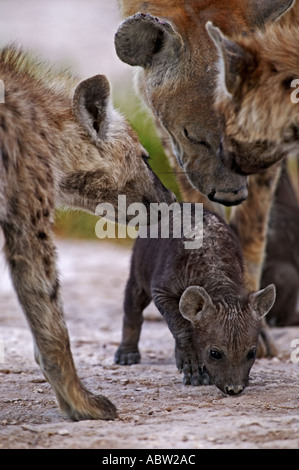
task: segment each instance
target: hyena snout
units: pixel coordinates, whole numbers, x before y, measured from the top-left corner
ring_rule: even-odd
[[[232,189],[218,190],[213,192],[209,195],[209,199],[213,201],[229,207],[230,206],[238,205],[239,204],[246,200],[248,196],[248,191],[247,184],[236,189]]]
[[[176,196],[172,193],[173,192],[164,186],[164,185],[154,172],[152,172],[153,182],[155,190],[155,195],[152,196],[155,196],[150,198],[148,197],[143,197],[143,202],[144,204],[149,206],[151,202],[152,203],[156,203],[154,202],[160,203],[165,202],[163,203],[170,204],[176,202]]]
[[[225,393],[229,395],[237,395],[241,393],[244,390],[245,386],[243,385],[228,385],[226,386],[225,387]]]

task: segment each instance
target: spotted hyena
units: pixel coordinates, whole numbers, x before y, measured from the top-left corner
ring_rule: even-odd
[[[143,319],[143,311],[152,300],[164,318],[175,340],[175,355],[177,368],[184,374],[184,385],[200,385],[213,383],[225,393],[231,395],[240,394],[248,383],[250,370],[255,360],[261,320],[271,309],[275,300],[275,287],[271,284],[261,291],[249,293],[245,286],[242,251],[238,239],[232,230],[218,215],[204,211],[203,216],[203,242],[200,248],[185,250],[185,242],[184,229],[181,225],[181,238],[163,238],[160,231],[158,239],[147,239],[137,238],[133,252],[130,274],[125,293],[122,341],[115,355],[115,361],[125,366],[140,362],[138,345]],[[180,211],[178,216],[172,216],[171,226],[180,225]],[[192,225],[196,224],[194,215]]]
[[[270,25],[264,31],[256,32],[253,36],[231,38],[227,37],[210,23],[207,27],[209,34],[220,52],[218,84],[216,90],[216,111],[221,117],[220,124],[222,138],[219,155],[226,166],[242,174],[260,172],[290,155],[299,155],[299,64],[298,43],[299,2],[297,1],[288,16],[288,22],[284,17],[281,22]],[[267,318],[272,324],[282,326],[298,323],[298,287],[299,271],[296,240],[298,233],[298,201],[284,162],[281,176],[276,190],[270,219],[264,265],[261,275],[261,285],[265,286],[269,282],[274,282],[278,290],[275,306]]]
[[[24,51],[9,47],[0,51],[0,76],[5,84],[5,103],[0,105],[0,223],[5,239],[5,253],[18,297],[26,316],[34,338],[36,359],[55,392],[62,411],[72,419],[110,419],[116,417],[116,408],[106,397],[94,395],[85,389],[77,375],[71,353],[68,332],[65,324],[56,265],[56,253],[53,236],[54,208],[60,204],[93,212],[99,202],[109,202],[116,206],[119,193],[126,195],[128,203],[140,201],[147,205],[151,202],[170,202],[174,199],[149,168],[145,151],[124,118],[111,106],[109,81],[103,76],[98,75],[78,83],[78,79],[65,72],[59,73],[45,64],[31,59]]]
[[[294,26],[286,26],[278,24],[269,26],[264,32],[255,33],[252,37],[240,37],[234,40],[226,37],[219,29],[208,23],[207,28],[220,52],[220,70],[216,98],[216,110],[222,117],[221,121],[222,139],[220,150],[220,156],[224,163],[238,173],[245,174],[255,173],[268,167],[290,154],[299,156],[299,87],[299,55],[298,51],[299,35],[298,24]],[[299,23],[299,2],[294,9],[297,14]]]
[[[132,66],[138,66],[136,73],[137,90],[156,117],[160,129],[168,145],[168,151],[186,175],[193,186],[214,201],[229,205],[237,204],[247,198],[247,180],[232,172],[228,172],[217,155],[220,137],[218,126],[218,117],[212,107],[216,73],[217,51],[206,30],[205,25],[210,20],[227,34],[248,34],[277,20],[292,6],[294,0],[250,0],[246,1],[232,0],[172,0],[168,1],[152,0],[145,2],[137,0],[119,0],[122,13],[126,19],[120,26],[115,37],[116,52],[121,60]]]

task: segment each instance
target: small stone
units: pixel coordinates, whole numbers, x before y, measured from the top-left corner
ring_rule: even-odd
[[[58,434],[62,436],[70,435],[70,432],[66,429],[62,429],[58,431]]]

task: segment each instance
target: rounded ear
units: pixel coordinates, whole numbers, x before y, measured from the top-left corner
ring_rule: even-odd
[[[272,284],[262,290],[249,294],[249,300],[252,306],[257,313],[260,318],[266,316],[273,306],[275,302],[276,296],[276,287]]]
[[[263,27],[266,23],[275,22],[285,14],[294,4],[296,0],[247,0],[248,4],[249,19],[253,25],[259,27]]]
[[[76,88],[73,99],[73,112],[75,116],[92,138],[96,141],[105,137],[107,126],[107,109],[110,102],[110,85],[107,79],[104,75],[97,75],[81,82]]]
[[[224,85],[228,93],[232,95],[236,92],[243,79],[247,77],[251,69],[255,69],[255,59],[253,55],[235,42],[228,39],[217,26],[216,28],[209,20],[206,25],[207,31],[217,48],[219,53],[221,64],[221,69]]]
[[[159,20],[149,14],[138,13],[126,19],[119,27],[115,37],[115,47],[118,57],[124,62],[132,66],[140,66],[146,68],[151,66],[154,55],[159,53],[167,44],[171,44],[171,48],[169,48],[169,52],[173,51],[177,53],[178,47],[181,47],[181,37],[172,27],[168,22]]]
[[[204,288],[197,286],[189,286],[184,292],[181,297],[179,304],[179,309],[182,316],[193,323],[196,323],[200,321],[204,315],[212,312],[215,313],[215,308],[213,303],[210,297]]]

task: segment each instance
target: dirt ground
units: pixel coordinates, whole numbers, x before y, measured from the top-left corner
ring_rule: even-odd
[[[59,411],[54,394],[34,362],[32,340],[30,332],[12,289],[7,271],[0,254],[0,357],[4,345],[4,357],[0,366],[0,448],[10,449],[23,448],[31,449],[62,448],[118,449],[293,448],[299,448],[299,365],[290,361],[292,340],[299,338],[299,328],[273,329],[280,352],[279,358],[256,361],[251,373],[251,383],[239,397],[226,397],[215,387],[185,387],[174,363],[174,342],[165,324],[153,305],[148,307],[140,344],[142,364],[129,367],[116,366],[112,360],[121,335],[123,293],[129,269],[130,250],[112,244],[68,241],[58,241],[65,314],[70,333],[73,353],[80,377],[90,390],[107,396],[118,406],[119,419],[113,422],[89,421],[74,423],[65,419]],[[96,0],[50,0],[39,1],[1,0],[0,42],[16,41],[52,60],[68,64],[83,77],[104,72],[114,83],[131,77],[131,70],[116,58],[113,43],[113,37],[120,20],[116,1]]]
[[[0,290],[0,344],[4,345],[4,361],[0,366],[0,448],[52,449],[56,448],[65,449],[83,448],[94,449],[217,449],[262,448],[281,449],[299,448],[299,365],[291,362],[292,340],[299,338],[299,328],[273,329],[279,350],[279,358],[257,360],[252,369],[250,386],[238,397],[226,397],[215,386],[201,387],[182,386],[182,378],[174,365],[174,341],[162,318],[152,304],[146,310],[140,345],[142,356],[141,364],[129,367],[114,365],[113,358],[121,333],[123,292],[129,270],[130,250],[113,244],[101,242],[58,241],[58,246],[64,306],[76,365],[80,376],[87,387],[94,392],[107,395],[119,409],[119,419],[111,422],[97,421],[72,422],[64,418],[59,411],[53,391],[43,377],[34,361],[31,335],[12,289],[4,260],[0,258],[1,281]]]

